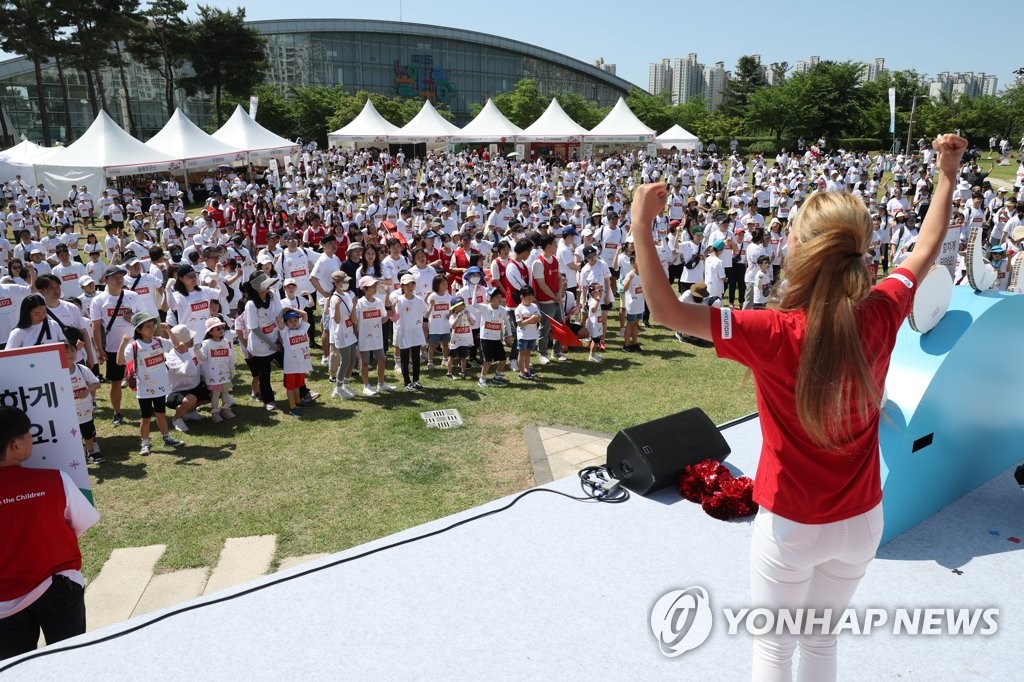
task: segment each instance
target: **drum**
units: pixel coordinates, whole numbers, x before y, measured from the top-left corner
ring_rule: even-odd
[[[946,313],[950,304],[954,284],[948,270],[945,266],[933,265],[918,286],[909,318],[910,327],[920,333],[925,333],[934,328]]]

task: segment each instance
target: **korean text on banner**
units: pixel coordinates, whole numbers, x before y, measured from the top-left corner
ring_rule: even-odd
[[[18,408],[26,412],[32,423],[33,448],[32,455],[23,465],[27,467],[63,470],[90,501],[93,501],[69,371],[63,344],[45,345],[0,351],[0,406]]]

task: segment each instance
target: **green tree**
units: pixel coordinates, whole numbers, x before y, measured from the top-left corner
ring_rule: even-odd
[[[336,129],[327,127],[329,120],[342,105],[344,100],[349,97],[340,86],[305,86],[307,87],[290,87],[287,100],[295,122],[297,136],[301,136],[304,142],[315,140],[321,148],[326,147],[328,131]]]
[[[563,92],[556,94],[559,104],[568,116],[580,125],[589,130],[598,124],[610,111],[611,107],[601,107],[577,93],[571,92]]]
[[[526,128],[540,117],[550,102],[550,98],[540,94],[536,81],[526,78],[517,82],[512,91],[498,94],[492,98],[497,108],[514,124],[522,128]]]
[[[672,107],[672,114],[673,122],[700,137],[701,135],[698,131],[704,129],[711,114],[707,105],[707,101],[702,94]]]
[[[761,65],[759,59],[750,55],[743,55],[738,61],[734,72],[726,87],[725,97],[722,108],[724,114],[739,118],[744,116],[749,98],[753,93],[767,85],[764,73],[764,69]]]
[[[175,108],[174,94],[178,87],[178,80],[186,60],[193,51],[193,42],[191,38],[191,26],[181,16],[189,9],[186,0],[150,0],[150,4],[142,14],[147,24],[147,30],[125,36],[129,40],[127,47],[130,54],[138,61],[158,74],[164,81],[164,94],[167,117],[172,116]]]
[[[638,88],[633,87],[626,99],[626,103],[634,114],[646,125],[654,130],[658,134],[662,133],[672,127],[676,122],[667,92],[660,95],[650,95]]]
[[[775,136],[777,144],[781,142],[783,135],[793,126],[794,122],[799,120],[801,103],[794,97],[794,89],[785,83],[774,87],[758,89],[749,96],[744,120],[753,130],[770,132]]]
[[[191,25],[190,36],[193,49],[189,52],[194,74],[180,79],[181,86],[189,93],[204,92],[213,94],[218,127],[222,124],[221,109],[222,94],[226,90],[239,95],[246,95],[262,82],[269,66],[265,54],[266,40],[259,31],[245,25],[245,9],[241,7],[232,12],[204,5],[198,5],[198,21]]]
[[[0,46],[7,52],[23,55],[33,63],[35,77],[37,105],[41,123],[41,129],[44,145],[48,146],[52,143],[42,68],[55,49],[53,42],[53,35],[49,28],[52,20],[52,6],[47,0],[6,0],[0,4]]]
[[[833,139],[857,132],[863,106],[863,92],[860,87],[861,64],[854,62],[840,62],[822,61],[807,72],[794,75],[790,80],[794,95],[801,105],[801,116],[794,133],[816,136],[823,135],[828,139]]]

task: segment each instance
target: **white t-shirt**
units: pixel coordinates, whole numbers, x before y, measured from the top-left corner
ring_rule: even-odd
[[[726,275],[725,271],[725,267],[721,258],[717,255],[713,253],[708,255],[705,261],[705,281],[709,292],[709,296],[714,296],[721,297],[724,293],[725,289],[724,280]]]
[[[539,310],[535,303],[528,305],[521,303],[515,308],[515,317],[518,328],[518,338],[525,340],[535,340],[539,338],[539,323],[535,322],[527,324],[523,324],[523,320],[539,314]]]
[[[25,285],[0,283],[0,342],[5,342],[18,321],[20,314],[21,301],[32,292],[31,288]]]
[[[81,425],[93,419],[94,401],[90,388],[99,384],[99,380],[92,371],[83,365],[75,363],[71,369],[71,382],[78,420]]]
[[[124,289],[120,309],[116,309],[119,295],[115,296],[106,291],[96,295],[92,300],[89,317],[95,325],[100,325],[101,336],[105,334],[104,351],[111,353],[116,353],[120,345],[121,339],[126,335],[133,336],[134,330],[131,324],[131,319],[135,312],[143,310],[135,293]],[[114,315],[115,310],[117,310],[117,319],[113,321],[108,334],[107,327]]]
[[[625,307],[627,314],[633,315],[642,314],[645,309],[645,300],[643,292],[643,287],[639,275],[634,273],[631,277],[628,285],[625,289],[623,294]]]
[[[394,328],[395,344],[401,349],[425,345],[426,341],[423,331],[423,323],[428,311],[428,306],[422,299],[414,295],[410,299],[403,295],[396,300],[395,309],[398,315]]]
[[[437,334],[448,334],[452,331],[448,320],[451,301],[453,297],[450,293],[439,294],[433,292],[428,298],[429,317],[428,324],[428,333],[432,335]]]
[[[233,332],[226,331],[219,342],[211,338],[206,338],[201,345],[202,354],[205,358],[200,367],[202,379],[208,386],[230,384],[234,373],[235,359],[233,349]]]
[[[77,297],[83,292],[78,282],[79,278],[86,274],[85,266],[79,262],[72,262],[65,266],[59,264],[52,269],[51,274],[59,278],[61,282],[62,297]]]
[[[134,340],[125,347],[124,355],[125,363],[134,362],[134,367],[137,379],[137,397],[142,399],[166,396],[171,392],[171,387],[166,354],[174,349],[170,340],[160,337],[153,337],[149,343],[138,340]]]
[[[372,351],[384,348],[383,333],[382,327],[386,314],[385,302],[377,296],[372,301],[364,296],[356,302],[356,313],[358,328],[358,351]]]
[[[451,334],[450,348],[473,347],[473,326],[476,321],[476,317],[467,307],[457,313],[450,315],[448,319],[452,330]]]
[[[485,305],[481,312],[479,321],[480,325],[480,338],[483,340],[502,341],[506,334],[505,329],[508,323],[508,318],[507,313],[501,306],[494,308],[489,305]]]
[[[170,392],[178,392],[187,391],[198,386],[201,380],[201,372],[200,368],[202,360],[196,353],[196,349],[193,345],[183,352],[173,349],[166,354],[168,372],[170,380]]]
[[[298,326],[293,329],[286,324],[284,328],[280,330],[281,341],[283,348],[283,370],[285,374],[304,374],[312,369],[312,364],[309,343],[309,324],[300,319]]]
[[[331,344],[338,348],[347,348],[356,343],[357,339],[351,317],[352,311],[355,304],[355,295],[347,291],[342,293],[335,292],[331,297],[329,305],[330,312],[328,324],[330,340]],[[334,322],[334,310],[338,311],[340,322]]]
[[[277,344],[279,340],[278,328],[276,320],[281,311],[280,302],[276,295],[271,294],[268,307],[257,307],[253,300],[247,302],[244,315],[245,327],[248,331],[247,348],[252,356],[263,357],[273,355],[277,350],[276,345],[269,345],[254,332],[260,329],[272,344]]]

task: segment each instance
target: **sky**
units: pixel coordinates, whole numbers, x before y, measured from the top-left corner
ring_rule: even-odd
[[[363,3],[310,0],[295,4],[273,0],[206,0],[202,3],[230,10],[244,4],[248,20],[302,18],[353,18],[399,20],[480,31],[548,48],[588,63],[598,57],[617,65],[617,75],[646,89],[649,63],[694,52],[706,66],[722,60],[730,71],[743,54],[761,54],[763,64],[788,60],[790,66],[815,54],[824,59],[868,62],[882,56],[891,70],[912,69],[931,76],[944,71],[984,72],[998,76],[1000,89],[1013,83],[1013,71],[1024,66],[1024,54],[1011,33],[1022,17],[1020,0],[991,0],[981,5],[982,13],[971,12],[961,0],[936,0],[926,3],[863,0],[859,3],[732,0],[720,3],[666,2],[637,5],[624,0],[518,0],[511,4],[475,0],[377,0]]]

